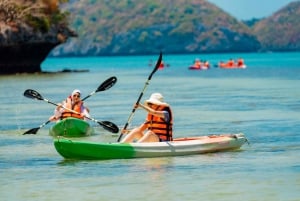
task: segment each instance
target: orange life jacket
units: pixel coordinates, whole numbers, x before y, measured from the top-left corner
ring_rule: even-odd
[[[200,61],[195,61],[194,66],[195,67],[200,68],[202,64]]]
[[[172,141],[173,137],[172,132],[172,128],[173,122],[172,113],[170,107],[164,106],[157,106],[159,107],[155,109],[158,111],[167,111],[169,114],[169,120],[167,123],[164,118],[158,117],[149,113],[146,120],[149,131],[150,130],[156,134],[162,141]]]
[[[84,102],[80,101],[72,105],[72,99],[70,95],[66,100],[65,103],[65,107],[69,109],[73,110],[79,113],[81,113],[81,109],[83,105],[83,103]],[[62,119],[69,117],[73,117],[81,119],[85,119],[78,114],[74,113],[73,113],[67,110],[64,110],[64,111],[61,116],[61,120]]]

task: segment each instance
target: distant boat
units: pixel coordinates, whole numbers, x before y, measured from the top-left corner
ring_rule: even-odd
[[[158,68],[159,69],[163,69],[165,66],[163,61],[162,60]]]
[[[201,67],[197,66],[191,66],[187,69],[192,70],[207,70],[210,68],[206,66],[199,66]]]
[[[232,59],[231,59],[227,62],[220,61],[218,64],[219,69],[220,68],[227,69],[231,69],[238,68],[243,69],[247,67],[244,63],[244,60],[241,58],[239,58],[236,62]]]
[[[245,69],[247,66],[245,64],[241,65],[233,64],[235,65],[228,65],[227,63],[223,63],[221,61],[218,65],[219,68],[226,69],[237,69],[235,68]]]
[[[187,68],[190,70],[208,70],[210,66],[209,62],[207,61],[202,62],[200,59],[196,58],[193,65]]]

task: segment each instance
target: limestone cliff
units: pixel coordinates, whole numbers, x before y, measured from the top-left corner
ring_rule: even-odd
[[[74,32],[68,28],[67,14],[59,11],[59,0],[1,0],[0,5],[0,74],[5,74],[42,72],[40,65],[54,47],[66,41],[70,37],[77,36]]]

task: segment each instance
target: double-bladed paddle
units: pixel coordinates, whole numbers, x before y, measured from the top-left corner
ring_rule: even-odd
[[[45,98],[39,93],[36,91],[31,89],[27,89],[26,91],[25,89],[24,95],[25,97],[38,100],[42,100],[53,105],[63,107],[61,108],[65,108],[64,109],[76,114],[81,114],[73,110],[67,108],[61,105],[59,105]],[[105,129],[113,133],[117,133],[119,132],[119,128],[113,123],[108,121],[100,121],[87,116],[85,116],[86,118],[91,120],[97,123],[103,127]]]
[[[158,69],[162,61],[162,52],[160,52],[160,54],[154,69],[153,70],[149,76],[146,82],[145,83],[144,87],[137,100],[136,105],[138,105],[147,87],[148,86],[151,79],[153,75]],[[131,121],[131,119],[132,119],[136,109],[135,106],[132,110],[132,111],[122,131],[125,131],[127,127]],[[119,136],[117,141],[120,142],[120,141],[122,137],[123,133],[121,132]]]
[[[117,82],[117,79],[114,75],[106,80],[94,91],[84,98],[81,100],[83,101],[85,100],[94,94],[101,91],[104,91],[110,88]],[[40,100],[44,100],[40,94],[33,90],[26,90],[23,95],[29,98],[32,98]],[[23,133],[23,135],[28,134],[36,134],[38,130],[46,125],[52,121],[48,120],[39,126],[40,127],[33,128]],[[107,125],[111,132],[116,133],[118,132],[117,127],[112,123],[108,121],[106,121],[100,122],[104,124],[105,125],[101,125],[97,120],[94,120],[102,126]],[[38,97],[38,98],[36,97],[33,95],[37,95]],[[37,99],[40,98],[41,98],[43,99]]]

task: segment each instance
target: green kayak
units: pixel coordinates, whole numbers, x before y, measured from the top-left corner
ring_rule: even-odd
[[[55,125],[50,128],[49,133],[50,135],[55,136],[75,137],[80,137],[89,136],[93,134],[94,132],[94,130],[91,125],[87,122],[81,119],[71,117],[67,117],[69,118],[66,118],[57,122],[56,123]]]
[[[54,145],[58,153],[62,156],[67,159],[99,160],[114,159],[144,158],[155,157],[178,156],[216,152],[239,149],[247,140],[243,133],[233,134],[216,135],[193,137],[177,138],[172,141],[164,142],[140,143],[109,143],[67,139],[68,138],[60,137],[54,139]]]

